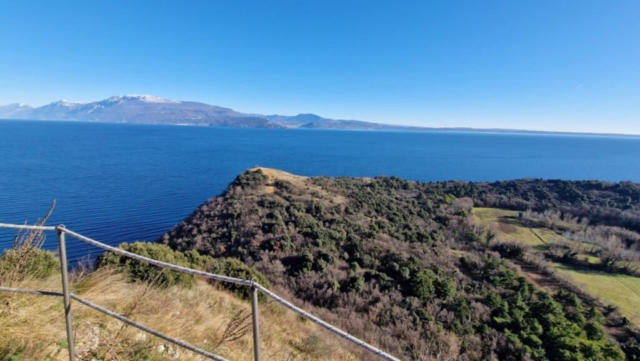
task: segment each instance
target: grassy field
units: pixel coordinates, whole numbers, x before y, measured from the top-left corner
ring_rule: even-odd
[[[621,274],[612,274],[579,269],[560,263],[553,263],[558,272],[572,280],[586,291],[606,303],[617,306],[624,315],[635,323],[640,325],[640,278]],[[478,223],[492,227],[498,231],[497,240],[522,242],[531,245],[534,249],[542,251],[551,243],[561,240],[562,236],[547,228],[541,227],[529,228],[522,224],[518,218],[518,212],[506,210],[486,208],[474,208],[473,215]],[[593,263],[600,262],[597,258],[592,256],[580,255]]]
[[[518,212],[506,210],[489,208],[473,208],[473,215],[479,223],[492,227],[499,232],[495,240],[502,241],[513,241],[526,243],[537,249],[545,249],[547,244],[558,240],[562,237],[550,229],[544,228],[527,228],[521,223],[518,216]]]
[[[622,314],[637,324],[640,324],[640,278],[621,274],[613,274],[576,269],[559,263],[553,263],[560,274],[567,276],[589,293],[598,297],[606,303],[618,306]]]

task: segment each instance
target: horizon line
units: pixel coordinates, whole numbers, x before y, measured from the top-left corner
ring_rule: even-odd
[[[430,127],[408,126],[379,123],[373,124],[384,125],[397,128],[383,129],[365,129],[331,128],[309,128],[293,127],[273,129],[267,128],[248,128],[228,126],[214,126],[208,125],[186,124],[146,123],[142,123],[123,121],[96,121],[80,120],[58,119],[22,119],[0,118],[0,122],[6,121],[17,122],[53,122],[76,123],[101,124],[116,124],[125,125],[148,126],[185,127],[203,127],[218,128],[241,129],[262,129],[268,131],[278,130],[283,131],[291,130],[310,131],[341,131],[364,132],[438,132],[461,133],[483,133],[506,134],[543,135],[566,135],[596,137],[617,137],[640,138],[640,134],[630,133],[609,133],[587,132],[563,131],[536,130],[522,129],[494,128],[454,127]]]
[[[532,134],[536,133],[545,134],[598,136],[631,137],[635,138],[640,137],[640,133],[595,132],[591,131],[586,132],[563,130],[546,130],[507,128],[480,128],[465,126],[451,126],[441,127],[422,125],[412,125],[381,123],[376,122],[352,119],[340,119],[326,118],[315,113],[299,113],[295,115],[272,114],[258,113],[245,113],[232,108],[197,101],[187,100],[174,100],[150,94],[137,94],[118,95],[111,96],[103,99],[86,102],[71,101],[67,99],[61,99],[38,106],[32,106],[27,103],[17,102],[1,105],[0,107],[14,105],[35,109],[61,102],[65,102],[80,106],[111,99],[115,97],[150,97],[174,103],[180,103],[185,102],[192,103],[196,103],[228,109],[244,114],[262,117],[276,116],[291,117],[302,115],[311,115],[326,119],[338,121],[350,121],[366,123],[398,128],[401,129],[313,129],[316,130],[342,130],[373,131],[446,131],[452,132],[456,131],[508,133]],[[129,124],[139,124],[132,122],[104,121],[83,121],[63,119],[37,120],[39,119],[22,119],[0,118],[0,120],[29,121],[64,121],[94,123]],[[140,125],[160,125],[197,126],[199,125],[181,124],[158,124],[149,123]],[[286,128],[289,129],[294,129],[298,127]]]

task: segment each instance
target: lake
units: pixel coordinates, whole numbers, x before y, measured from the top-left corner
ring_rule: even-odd
[[[68,228],[111,245],[126,241],[144,240],[153,241],[208,199],[222,192],[239,172],[256,165],[275,168],[306,176],[363,176],[392,175],[411,180],[430,181],[450,180],[489,181],[523,178],[545,178],[579,180],[595,179],[610,181],[630,180],[640,182],[640,137],[630,137],[460,132],[409,132],[243,129],[66,122],[0,120],[0,223],[34,222],[45,213],[53,199],[58,203],[49,225],[64,223]],[[74,259],[95,254],[96,250],[70,239],[69,259]],[[10,247],[14,232],[0,229],[0,249]],[[47,248],[55,248],[56,241],[53,232],[47,242]]]

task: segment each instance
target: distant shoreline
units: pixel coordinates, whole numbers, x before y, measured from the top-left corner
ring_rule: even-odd
[[[182,123],[149,123],[122,121],[100,121],[57,119],[53,120],[33,119],[18,119],[0,118],[0,122],[6,121],[17,122],[34,122],[53,123],[57,122],[72,123],[95,124],[115,124],[148,126],[189,127],[223,128],[234,129],[253,129],[276,130],[293,130],[316,131],[346,131],[369,132],[399,132],[424,133],[428,132],[453,133],[507,134],[538,135],[578,136],[599,137],[615,137],[640,139],[640,134],[606,133],[557,131],[529,130],[492,128],[444,127],[445,128],[429,127],[396,126],[387,124],[375,123],[381,126],[380,128],[363,129],[355,128],[324,128],[320,127],[316,128],[302,127],[268,128],[228,126],[223,126],[204,124]]]
[[[34,108],[25,104],[17,103],[0,106],[0,119],[16,120],[65,121],[96,123],[115,123],[161,125],[201,126],[229,128],[292,129],[371,131],[395,131],[493,133],[555,135],[602,136],[627,137],[640,137],[640,134],[629,134],[610,132],[595,132],[563,131],[493,128],[477,128],[466,126],[437,127],[431,126],[388,124],[360,120],[327,118],[311,113],[302,113],[295,115],[289,115],[246,113],[220,106],[191,101],[179,101],[167,99],[152,95],[140,95],[133,94],[115,96],[88,103],[79,103],[62,100]]]

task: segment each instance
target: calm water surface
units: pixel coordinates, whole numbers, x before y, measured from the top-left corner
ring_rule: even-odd
[[[368,132],[346,131],[238,129],[59,122],[0,121],[0,223],[32,222],[45,213],[54,198],[58,204],[49,224],[64,223],[67,227],[112,245],[125,241],[154,240],[206,200],[224,190],[237,174],[254,165],[277,168],[306,176],[362,176],[393,175],[412,180],[431,181],[447,180],[488,181],[522,178],[598,179],[611,181],[632,180],[640,183],[640,138],[593,136],[431,132]],[[76,259],[98,251],[71,240],[70,258]],[[0,250],[9,247],[14,233],[0,229]],[[51,234],[46,246],[55,248],[55,235]]]

